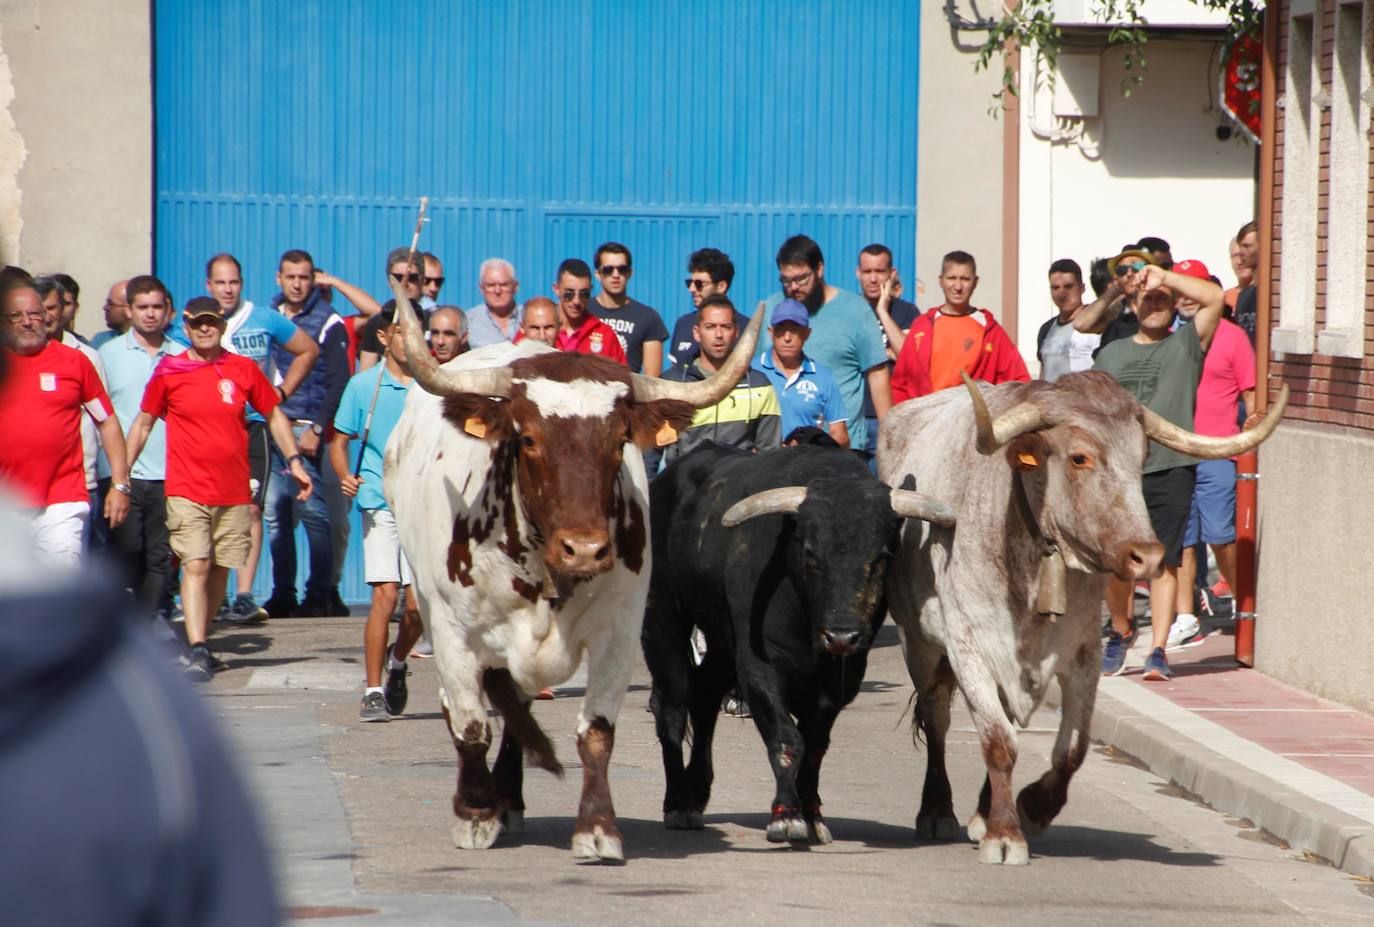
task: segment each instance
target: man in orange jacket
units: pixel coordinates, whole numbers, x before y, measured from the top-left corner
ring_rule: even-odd
[[[966,252],[953,250],[943,258],[939,283],[945,297],[945,303],[924,313],[912,324],[897,360],[892,377],[893,403],[897,403],[959,385],[961,372],[967,372],[973,379],[995,384],[1012,381],[1028,381],[1030,377],[1019,351],[988,310],[971,307],[970,300],[978,281],[975,258]]]

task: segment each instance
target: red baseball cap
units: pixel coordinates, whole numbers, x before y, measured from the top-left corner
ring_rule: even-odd
[[[1175,263],[1171,269],[1175,273],[1204,280],[1209,280],[1211,275],[1207,267],[1202,261],[1194,259],[1187,259]]]

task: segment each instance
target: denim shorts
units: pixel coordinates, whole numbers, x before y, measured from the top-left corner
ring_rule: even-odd
[[[1234,542],[1236,538],[1235,524],[1236,502],[1236,464],[1230,459],[1201,461],[1196,468],[1196,478],[1184,544],[1186,548],[1192,546],[1200,540],[1209,544],[1222,545]]]

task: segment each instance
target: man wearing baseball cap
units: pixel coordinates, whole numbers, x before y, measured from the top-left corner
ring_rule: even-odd
[[[1184,262],[1191,272],[1168,271],[1152,263],[1132,272],[1137,274],[1139,329],[1133,336],[1116,340],[1100,350],[1093,369],[1107,372],[1146,407],[1170,422],[1188,430],[1194,430],[1194,409],[1205,356],[1214,339],[1224,304],[1222,287],[1196,274],[1195,262]],[[1179,571],[1195,481],[1197,459],[1152,442],[1143,466],[1142,490],[1154,532],[1165,548],[1162,575],[1150,583],[1153,641],[1143,672],[1146,680],[1168,680],[1171,676],[1165,652],[1175,613]],[[1130,609],[1134,583],[1110,578],[1106,596],[1113,628],[1103,651],[1103,675],[1116,675],[1123,671],[1126,653],[1135,638]],[[1199,304],[1193,318],[1174,330],[1175,304],[1180,298]]]
[[[1201,541],[1213,549],[1222,577],[1235,588],[1235,557],[1236,465],[1234,459],[1199,461],[1179,572],[1176,617],[1169,634],[1167,650],[1201,641],[1201,627],[1195,613],[1196,580],[1200,561],[1205,571],[1205,548],[1198,549]],[[1253,411],[1256,380],[1256,356],[1244,328],[1222,317],[1206,355],[1196,397],[1193,430],[1200,435],[1229,436],[1239,433],[1240,402],[1251,414],[1247,428],[1260,417]],[[1181,275],[1216,281],[1201,260],[1183,260],[1171,268]],[[1181,296],[1176,303],[1178,321],[1184,324],[1195,318],[1200,308],[1199,303]]]
[[[781,415],[781,435],[788,435],[798,428],[810,426],[826,430],[841,447],[849,447],[849,439],[843,398],[830,371],[804,354],[804,346],[811,333],[809,313],[801,303],[792,299],[784,299],[773,308],[770,318],[771,347],[765,347],[753,363],[754,369],[767,377],[777,397]]]
[[[222,665],[206,645],[210,604],[222,601],[230,568],[244,568],[248,557],[251,493],[244,414],[247,405],[267,419],[270,433],[289,462],[289,472],[300,488],[297,498],[303,501],[311,494],[312,480],[303,465],[289,422],[279,408],[279,395],[253,360],[225,350],[220,341],[226,326],[223,308],[213,298],[197,297],[187,304],[181,317],[190,348],[182,355],[164,357],[153,372],[128,438],[130,462],[137,459],[158,419],[166,420],[166,507],[170,547],[182,562],[182,601],[189,652],[187,674],[204,682]]]

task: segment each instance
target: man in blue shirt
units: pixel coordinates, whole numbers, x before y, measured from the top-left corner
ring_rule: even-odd
[[[824,278],[825,266],[821,248],[807,236],[797,235],[785,240],[776,257],[783,292],[772,294],[765,303],[770,310],[785,298],[792,298],[806,307],[810,317],[812,333],[808,341],[808,354],[833,375],[840,390],[850,431],[850,447],[864,452],[876,444],[877,434],[869,434],[863,418],[863,405],[865,386],[872,397],[877,418],[880,423],[891,405],[891,393],[886,351],[871,309],[861,297],[828,284]]]
[[[479,269],[479,288],[483,295],[483,302],[467,310],[470,347],[474,349],[497,343],[514,341],[521,328],[523,307],[516,299],[519,283],[513,267],[508,261],[498,258],[484,260]]]
[[[221,340],[225,349],[253,360],[278,390],[283,401],[294,392],[312,368],[319,355],[319,346],[309,335],[279,313],[242,298],[243,281],[240,262],[230,253],[220,253],[210,258],[206,266],[206,290],[222,308],[228,324]],[[267,489],[271,459],[270,440],[265,420],[250,408],[246,418],[251,491],[250,547],[246,567],[236,572],[236,596],[225,618],[235,622],[259,621],[267,617],[267,611],[253,600],[252,589],[261,553],[263,535],[263,503]],[[280,348],[294,357],[285,371],[276,370],[273,361],[274,348]]]
[[[335,433],[329,449],[331,463],[345,495],[355,500],[362,514],[365,577],[372,590],[371,607],[364,633],[366,686],[360,709],[361,722],[384,722],[403,712],[407,700],[406,657],[420,636],[421,624],[409,566],[400,546],[394,514],[388,508],[382,489],[383,452],[390,434],[401,416],[412,379],[403,367],[406,349],[392,310],[383,310],[378,339],[384,351],[384,361],[351,378],[346,386],[333,422]],[[394,647],[388,648],[388,623],[396,605],[400,587],[405,589],[406,607]],[[349,456],[349,442],[356,437],[363,440],[361,460],[355,476]]]
[[[781,302],[771,311],[769,331],[773,342],[756,359],[753,366],[768,378],[778,399],[781,412],[781,434],[785,437],[796,429],[809,426],[824,429],[843,448],[850,444],[843,402],[833,377],[828,370],[804,354],[804,346],[811,333],[809,312],[797,301],[788,299]]]
[[[166,473],[165,425],[158,420],[130,474],[129,510],[125,520],[110,530],[111,543],[121,562],[124,585],[133,592],[140,611],[151,616],[162,604],[167,591],[171,555],[166,517],[165,479]],[[106,376],[107,390],[119,421],[124,424],[126,435],[138,416],[147,383],[162,357],[182,352],[180,345],[165,336],[164,331],[172,310],[165,286],[156,277],[138,276],[128,283],[130,327],[126,332],[106,341],[99,350]]]

